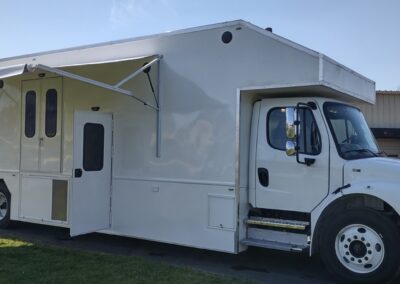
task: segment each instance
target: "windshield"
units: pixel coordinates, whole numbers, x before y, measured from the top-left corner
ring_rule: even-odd
[[[378,156],[380,153],[374,138],[360,110],[351,106],[338,103],[328,102],[324,104],[324,112],[337,147],[340,156],[345,159],[356,159],[374,157]]]

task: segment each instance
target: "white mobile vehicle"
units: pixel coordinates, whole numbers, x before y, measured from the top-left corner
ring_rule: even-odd
[[[381,282],[395,275],[399,265],[400,241],[398,222],[400,210],[400,161],[380,157],[375,141],[360,111],[347,103],[375,102],[375,86],[373,82],[327,57],[244,21],[230,22],[152,36],[0,60],[0,224],[3,228],[12,220],[67,227],[72,237],[94,231],[239,254],[251,246],[298,252],[320,253],[329,270],[347,281]]]

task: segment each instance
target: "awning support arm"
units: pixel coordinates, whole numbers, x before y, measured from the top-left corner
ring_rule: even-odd
[[[89,84],[102,88],[123,94],[131,97],[142,103],[147,106],[157,111],[158,111],[158,107],[143,100],[137,97],[130,91],[111,85],[98,81],[78,75],[62,70],[44,65],[40,64],[35,65],[28,65],[27,68],[28,72],[33,72],[37,69],[53,73],[65,77],[83,82]],[[141,68],[136,71],[126,78],[130,77],[128,80],[134,77],[133,74],[138,75],[142,68]]]
[[[125,83],[135,77],[146,69],[153,65],[155,63],[159,61],[162,57],[162,55],[159,55],[154,59],[147,63],[137,70],[120,81],[116,84],[115,83],[114,87],[118,88],[122,86]]]
[[[145,101],[135,96],[131,91],[120,88],[123,84],[135,77],[161,59],[163,55],[159,55],[154,59],[120,81],[116,84],[112,85],[88,78],[55,68],[40,64],[34,65],[26,65],[24,69],[29,72],[33,72],[37,69],[53,73],[68,78],[86,83],[92,85],[105,89],[129,96],[149,107],[155,110],[157,115],[157,132],[156,155],[158,158],[161,157],[161,126],[160,103],[159,88],[159,84],[157,84],[157,90],[155,90],[148,73],[147,74],[151,87],[152,91],[156,104],[156,106]],[[160,68],[158,68],[158,79],[160,76]]]
[[[154,87],[152,83],[152,81],[149,73],[147,71],[146,75],[148,79],[149,83],[154,99],[156,103],[156,105],[159,109],[159,102],[155,92]]]

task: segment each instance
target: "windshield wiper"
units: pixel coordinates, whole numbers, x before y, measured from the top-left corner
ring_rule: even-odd
[[[379,155],[381,157],[387,157],[388,156],[386,152],[384,151],[380,151],[375,154]]]
[[[362,149],[354,149],[345,151],[344,154],[346,154],[350,152],[363,153],[367,152],[368,153],[372,154],[374,157],[378,157],[379,155],[379,153],[376,153],[370,150],[371,149],[364,148]]]

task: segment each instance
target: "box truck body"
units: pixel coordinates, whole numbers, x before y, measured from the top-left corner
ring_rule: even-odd
[[[232,253],[238,253],[251,246],[315,253],[321,249],[321,237],[330,230],[326,227],[333,215],[349,211],[371,210],[372,214],[392,213],[395,217],[400,211],[399,194],[394,191],[400,181],[390,174],[399,167],[398,162],[378,157],[378,152],[373,150],[373,139],[360,112],[347,104],[363,102],[374,103],[375,95],[374,82],[321,54],[243,21],[230,22],[152,36],[0,60],[0,155],[1,202],[3,226],[9,219],[70,228],[71,236],[94,232],[100,232]],[[340,273],[344,278],[376,274],[383,266],[388,272],[384,276],[393,274],[393,267],[385,263],[388,249],[369,253],[368,245],[391,246],[378,238],[380,231],[367,223],[361,229],[351,224],[342,227],[341,235],[353,234],[369,241],[352,240],[342,245],[337,231],[333,238],[338,264],[343,266],[347,273]],[[329,267],[329,254],[322,253]],[[379,179],[382,166],[388,168]]]

